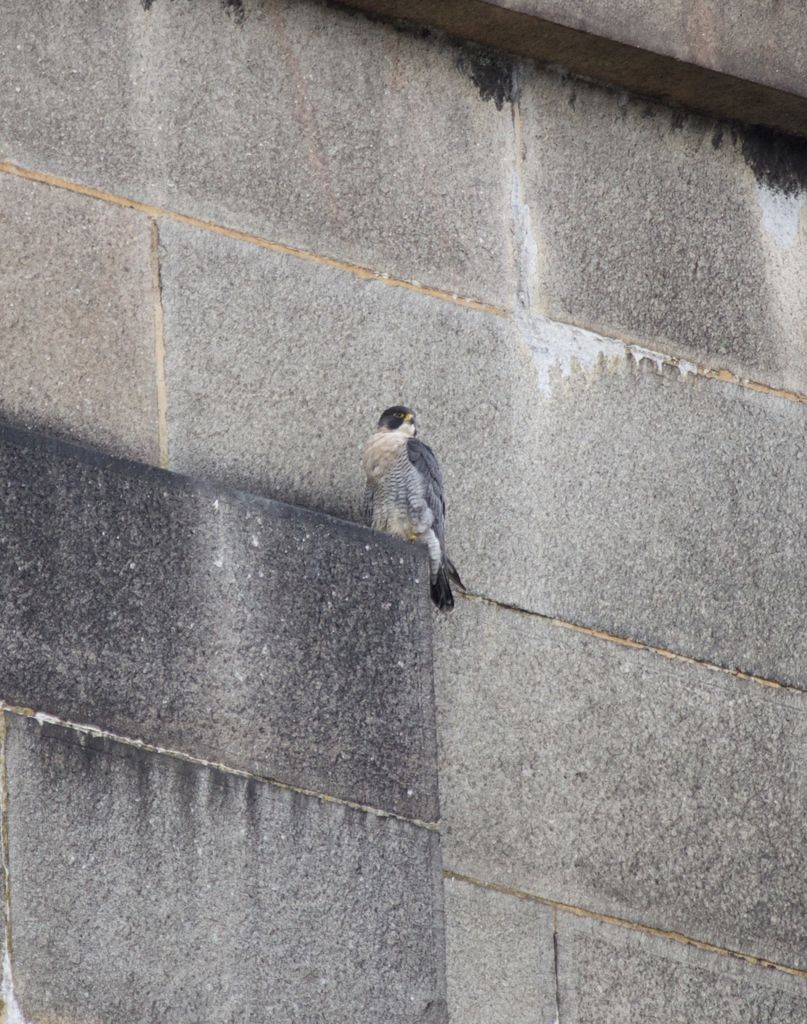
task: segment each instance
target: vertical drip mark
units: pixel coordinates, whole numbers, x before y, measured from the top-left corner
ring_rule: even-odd
[[[529,315],[531,305],[532,275],[534,271],[537,253],[529,218],[529,210],[525,200],[523,179],[525,148],[519,98],[521,93],[516,80],[520,70],[517,65],[513,70],[514,86],[511,106],[512,112],[514,152],[512,197],[511,195],[517,284],[516,318],[520,314]]]
[[[154,305],[154,327],[158,426],[159,466],[168,469],[169,463],[167,415],[167,394],[165,370],[165,347],[164,324],[159,256],[159,231],[157,222],[155,218],[151,222],[151,263]]]
[[[6,760],[6,717],[4,712],[0,710],[0,836],[2,843],[3,909],[4,925],[5,951],[2,967],[2,987],[0,1009],[0,1019],[7,1024],[27,1024],[18,1006],[14,992],[12,965],[11,879],[9,854],[8,783]]]
[[[511,201],[512,225],[517,288],[513,319],[520,334],[531,350],[535,347],[537,336],[532,314],[534,283],[537,279],[538,250],[532,228],[529,205],[526,200],[524,181],[525,144],[519,98],[521,90],[516,81],[521,69],[517,66],[513,68],[514,83],[512,107],[514,156]]]
[[[552,918],[553,930],[553,963],[554,985],[555,1011],[555,1024],[560,1024],[560,993],[558,963],[558,936],[557,929],[558,913],[557,908],[553,908]]]
[[[9,853],[8,807],[8,795],[6,761],[6,720],[4,712],[0,712],[0,841],[2,845],[3,909],[3,920],[5,943],[5,951],[2,974],[2,1019],[7,1022],[12,1021],[12,1006],[14,1001],[11,971],[11,895]]]

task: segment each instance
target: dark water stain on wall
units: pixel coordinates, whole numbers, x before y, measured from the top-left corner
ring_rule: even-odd
[[[442,37],[446,34],[417,23],[367,10],[350,7],[345,5],[345,0],[324,0],[324,7],[335,10],[344,16],[384,25],[403,35],[409,36],[419,39],[427,39],[431,37]]]
[[[673,131],[682,131],[684,127],[686,119],[686,112],[679,108],[673,108],[671,112],[670,124]]]
[[[515,77],[513,60],[506,54],[484,47],[466,46],[456,61],[457,68],[471,79],[477,87],[483,100],[494,100],[497,109],[501,110],[504,104],[518,100],[518,90]]]
[[[752,171],[758,183],[788,195],[794,195],[807,189],[807,139],[760,125],[751,125],[734,122],[715,122],[711,135],[711,145],[718,151],[726,141],[739,148],[746,163]]]
[[[341,15],[381,24],[401,34],[422,40],[431,39],[442,43],[459,51],[455,63],[458,70],[472,80],[477,87],[483,100],[493,100],[499,111],[507,103],[517,100],[519,91],[515,71],[515,58],[506,53],[484,46],[471,43],[450,33],[372,11],[345,6],[344,0],[325,0],[325,7],[337,10]]]
[[[787,195],[794,195],[807,189],[807,139],[758,126],[740,126],[737,130],[744,159],[753,172],[758,182]]]

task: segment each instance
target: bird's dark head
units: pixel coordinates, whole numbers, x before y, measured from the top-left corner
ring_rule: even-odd
[[[381,415],[378,422],[378,430],[399,431],[412,436],[416,435],[416,416],[413,410],[404,406],[394,406],[385,410]]]

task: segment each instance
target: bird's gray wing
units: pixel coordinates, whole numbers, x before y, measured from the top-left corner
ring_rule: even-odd
[[[415,437],[411,437],[407,442],[407,453],[411,463],[421,477],[423,484],[423,496],[429,509],[433,515],[433,528],[444,551],[445,509],[442,474],[436,457],[429,446]]]
[[[372,527],[374,516],[374,492],[368,483],[365,487],[362,510],[365,524]]]

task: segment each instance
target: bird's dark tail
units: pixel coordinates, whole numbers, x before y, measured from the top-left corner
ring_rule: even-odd
[[[434,603],[438,609],[445,611],[451,610],[454,606],[454,601],[452,592],[450,586],[445,564],[441,565],[436,577],[431,583],[431,596]]]
[[[453,563],[446,557],[444,561],[446,571],[449,579],[459,587],[464,592],[466,589]]]

